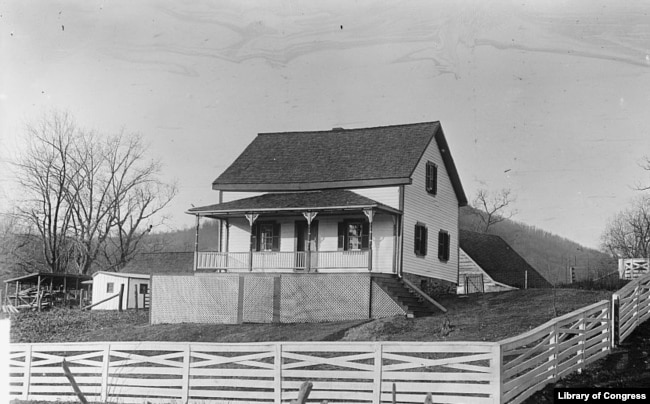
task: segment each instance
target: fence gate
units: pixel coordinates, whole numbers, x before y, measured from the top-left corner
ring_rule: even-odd
[[[650,259],[646,258],[634,258],[632,259],[619,259],[619,274],[621,279],[636,279],[646,274],[650,273]]]
[[[472,274],[470,275],[465,275],[465,294],[478,293],[484,293],[484,289],[483,274]]]

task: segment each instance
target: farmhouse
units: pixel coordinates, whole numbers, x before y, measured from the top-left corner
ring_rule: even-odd
[[[552,286],[546,280],[500,237],[496,235],[460,230],[460,253],[458,294],[463,294],[479,292],[496,292],[524,288],[544,288]]]
[[[410,308],[404,290],[403,280],[416,293],[455,290],[458,277],[458,211],[467,201],[440,122],[421,123],[358,129],[337,128],[327,131],[259,134],[234,162],[211,185],[218,193],[218,203],[190,209],[188,213],[196,217],[197,236],[194,260],[195,279],[175,282],[193,282],[184,289],[196,292],[199,286],[219,279],[221,291],[237,289],[241,292],[232,292],[233,310],[238,311],[237,321],[246,321],[247,288],[266,291],[269,296],[266,306],[273,309],[269,315],[272,321],[292,321],[282,317],[282,305],[291,302],[296,306],[292,318],[301,317],[297,312],[332,312],[332,302],[340,302],[342,312],[351,313],[350,304],[356,305],[355,318],[373,316],[373,298],[386,297],[381,304],[390,306],[389,299],[407,312]],[[199,251],[200,220],[215,219],[221,223],[214,251]],[[154,276],[155,287],[165,287],[164,296],[174,295],[172,284]],[[307,299],[319,301],[295,303],[300,289]],[[384,314],[391,315],[396,312],[389,308]],[[346,300],[344,293],[354,296]]]

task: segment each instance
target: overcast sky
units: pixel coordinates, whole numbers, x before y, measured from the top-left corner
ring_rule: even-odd
[[[493,189],[510,188],[516,196],[517,219],[595,248],[608,218],[623,208],[636,193],[634,184],[650,178],[637,164],[650,150],[650,2],[607,0],[535,1],[160,1],[5,1],[0,3],[0,209],[9,209],[14,193],[5,163],[20,147],[25,125],[52,108],[69,110],[80,125],[113,134],[122,128],[139,133],[150,143],[150,155],[163,161],[165,179],[178,181],[180,191],[169,210],[171,227],[184,227],[194,223],[184,212],[192,205],[215,204],[217,196],[210,184],[259,132],[353,128],[440,120],[469,199],[482,187]]]

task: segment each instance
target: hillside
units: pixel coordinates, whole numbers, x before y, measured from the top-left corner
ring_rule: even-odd
[[[617,261],[600,251],[584,247],[577,243],[570,240],[535,227],[511,220],[506,220],[491,227],[489,232],[501,237],[532,266],[550,282],[554,284],[567,283],[568,267],[576,267],[575,271],[577,280],[599,278],[617,270]],[[475,231],[479,220],[477,216],[477,211],[470,207],[461,208],[460,223],[460,229]]]

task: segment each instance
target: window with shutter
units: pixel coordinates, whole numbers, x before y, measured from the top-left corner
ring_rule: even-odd
[[[253,229],[253,241],[256,251],[280,251],[280,224],[273,222],[260,222],[255,225]]]
[[[345,221],[343,222],[339,222],[338,227],[338,249],[346,251],[364,250],[369,248],[369,223],[360,221]]]
[[[415,225],[415,235],[414,239],[415,241],[414,250],[416,255],[421,256],[425,256],[427,253],[427,245],[428,231],[426,226],[420,222]]]
[[[436,195],[437,193],[437,165],[434,163],[429,161],[426,165],[426,176],[425,180],[426,184],[426,191],[431,194]]]
[[[440,230],[439,234],[438,247],[438,256],[440,260],[445,261],[449,261],[450,251],[450,236],[448,232],[444,230]]]

